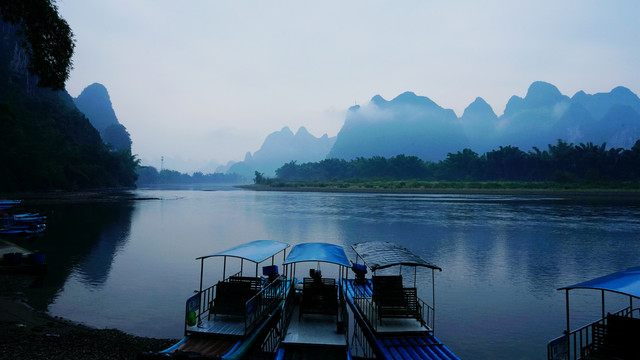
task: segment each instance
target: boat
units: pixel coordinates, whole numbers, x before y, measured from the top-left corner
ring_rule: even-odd
[[[355,319],[352,351],[360,357],[384,359],[460,359],[452,351],[435,336],[435,270],[442,271],[441,268],[428,262],[405,248],[390,242],[363,242],[351,246],[356,254],[356,262],[350,266],[355,275],[355,279],[346,279],[344,283],[346,299]],[[430,268],[432,275],[431,306],[418,297],[417,268]],[[407,281],[402,277],[402,267],[413,268],[413,286],[406,286]],[[388,274],[395,266],[400,270],[398,274]],[[372,271],[372,276],[367,278],[368,269]]]
[[[196,293],[187,299],[185,306],[184,338],[170,348],[154,353],[145,353],[137,355],[139,359],[164,359],[168,357],[185,358],[206,358],[239,359],[247,355],[252,348],[257,346],[269,329],[270,324],[278,319],[289,283],[278,272],[274,257],[282,252],[284,260],[289,245],[283,242],[267,240],[256,240],[217,253],[196,258],[200,263],[200,286]],[[221,280],[203,289],[205,260],[223,258],[223,268]],[[240,260],[240,271],[227,277],[227,261],[234,258]],[[259,276],[259,265],[270,259],[270,265],[263,266],[263,276]],[[255,267],[245,265],[245,262],[254,263]]]
[[[640,359],[640,351],[636,342],[640,337],[640,308],[634,308],[634,298],[640,298],[640,267],[634,267],[628,269],[576,284],[559,288],[560,291],[565,291],[566,305],[566,327],[564,334],[550,341],[547,345],[547,360],[566,359],[572,360],[585,359]],[[599,319],[571,331],[570,306],[570,291],[579,289],[597,290],[601,297],[601,311]],[[615,293],[629,296],[629,306],[625,307],[614,313],[605,313],[605,293]]]
[[[47,265],[45,262],[45,254],[37,251],[33,252],[8,241],[0,240],[0,273],[24,273],[41,274],[47,271]]]
[[[348,343],[348,317],[342,283],[343,279],[347,276],[350,264],[343,248],[337,245],[325,243],[303,243],[295,246],[283,263],[287,280],[291,284],[288,295],[283,306],[281,340],[275,358],[279,360],[284,359],[305,359],[309,358],[318,359],[352,359]],[[299,263],[317,263],[317,268],[309,268],[309,276],[298,281],[296,271]],[[320,268],[321,263],[337,265],[337,278],[324,277]]]

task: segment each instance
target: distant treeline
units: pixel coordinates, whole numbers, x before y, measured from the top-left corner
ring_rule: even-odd
[[[629,150],[618,148],[606,149],[606,144],[596,145],[589,143],[575,145],[559,139],[556,145],[549,145],[546,151],[534,147],[532,151],[524,152],[517,147],[507,146],[480,155],[469,149],[448,154],[444,160],[437,162],[426,162],[415,156],[398,155],[388,159],[383,157],[359,158],[349,161],[338,159],[326,159],[319,162],[299,164],[293,161],[284,165],[275,171],[277,178],[283,181],[296,182],[315,182],[377,180],[471,181],[551,181],[563,183],[577,182],[598,183],[640,180],[640,140]],[[273,181],[256,172],[255,183],[268,183]]]
[[[191,175],[172,170],[164,170],[158,171],[155,167],[149,166],[142,166],[137,169],[138,177],[136,184],[138,186],[161,185],[195,184],[214,183],[246,184],[250,181],[247,177],[236,174],[211,173],[207,174],[200,172],[196,172]]]

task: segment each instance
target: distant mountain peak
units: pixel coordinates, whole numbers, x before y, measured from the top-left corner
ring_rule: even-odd
[[[379,106],[381,106],[387,103],[387,102],[383,97],[379,95],[375,95],[371,100],[370,102],[375,104]],[[359,109],[359,107],[357,104],[356,107],[357,105]]]
[[[298,130],[295,135],[296,137],[302,135],[310,135],[310,134],[307,129],[303,126],[300,126]]]
[[[462,118],[467,118],[471,116],[488,116],[492,119],[496,118],[497,116],[490,105],[481,97],[477,97],[464,111]]]
[[[557,87],[549,83],[541,81],[537,81],[531,84],[524,99],[527,104],[531,107],[545,106],[549,106],[561,101],[565,98],[569,99],[561,93]]]

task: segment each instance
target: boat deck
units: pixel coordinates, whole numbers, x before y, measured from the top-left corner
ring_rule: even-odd
[[[345,334],[341,334],[337,332],[336,315],[310,314],[304,314],[299,320],[299,306],[296,304],[285,336],[282,342],[283,346],[300,345],[344,346],[345,348],[347,345]]]
[[[194,326],[187,326],[187,332],[205,333],[226,335],[239,336],[243,336],[245,333],[245,324],[244,317],[240,316],[218,315],[214,316],[212,315],[209,320],[205,315],[200,323]]]
[[[181,353],[191,354],[196,353],[202,356],[216,358],[226,354],[238,346],[240,342],[234,339],[217,337],[197,336],[189,336],[172,348],[168,349],[165,353],[175,356]]]

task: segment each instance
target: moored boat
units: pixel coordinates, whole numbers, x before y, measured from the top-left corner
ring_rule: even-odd
[[[566,329],[563,335],[551,340],[547,346],[547,360],[609,359],[640,359],[640,351],[636,342],[640,336],[640,308],[634,306],[633,298],[640,299],[640,267],[634,267],[622,271],[558,289],[565,291],[566,305]],[[571,329],[570,308],[570,291],[579,289],[598,290],[601,297],[601,312],[598,320],[573,330]],[[614,293],[628,296],[629,306],[623,308],[614,313],[605,312],[605,293]]]
[[[350,264],[343,248],[337,245],[325,243],[303,243],[295,246],[287,257],[284,263],[287,281],[291,283],[290,290],[284,305],[283,316],[282,337],[279,348],[276,354],[276,359],[333,359],[338,358],[347,359],[351,358],[348,342],[348,317],[342,282],[347,275]],[[298,280],[296,276],[296,268],[298,264],[307,262],[316,263],[318,268],[309,269],[309,276]],[[319,267],[321,263],[338,265],[337,278],[324,277]]]
[[[200,289],[186,301],[185,312],[184,338],[173,346],[160,352],[139,354],[138,359],[151,359],[171,357],[239,359],[246,355],[267,332],[267,326],[281,310],[288,284],[279,273],[274,257],[282,252],[284,258],[289,245],[280,241],[259,240],[236,246],[227,250],[196,258],[201,262],[200,281]],[[205,288],[203,286],[205,260],[214,258],[223,259],[223,268],[221,280]],[[227,277],[227,258],[240,259],[240,271]],[[272,264],[263,267],[263,277],[258,275],[259,265],[270,259]],[[245,266],[245,262],[255,263],[255,272],[253,267]]]
[[[441,271],[441,268],[428,262],[406,249],[396,244],[387,242],[363,242],[352,246],[357,256],[356,261],[351,267],[356,275],[355,279],[348,279],[344,283],[347,302],[353,313],[355,324],[353,351],[362,357],[384,359],[460,359],[452,351],[435,336],[435,270]],[[432,301],[430,305],[418,297],[417,272],[418,267],[432,269]],[[406,286],[402,274],[402,266],[413,268],[413,286]],[[397,266],[401,271],[396,275],[381,275],[375,272]],[[373,274],[369,279],[365,276],[371,270]],[[359,258],[363,263],[359,264]]]

